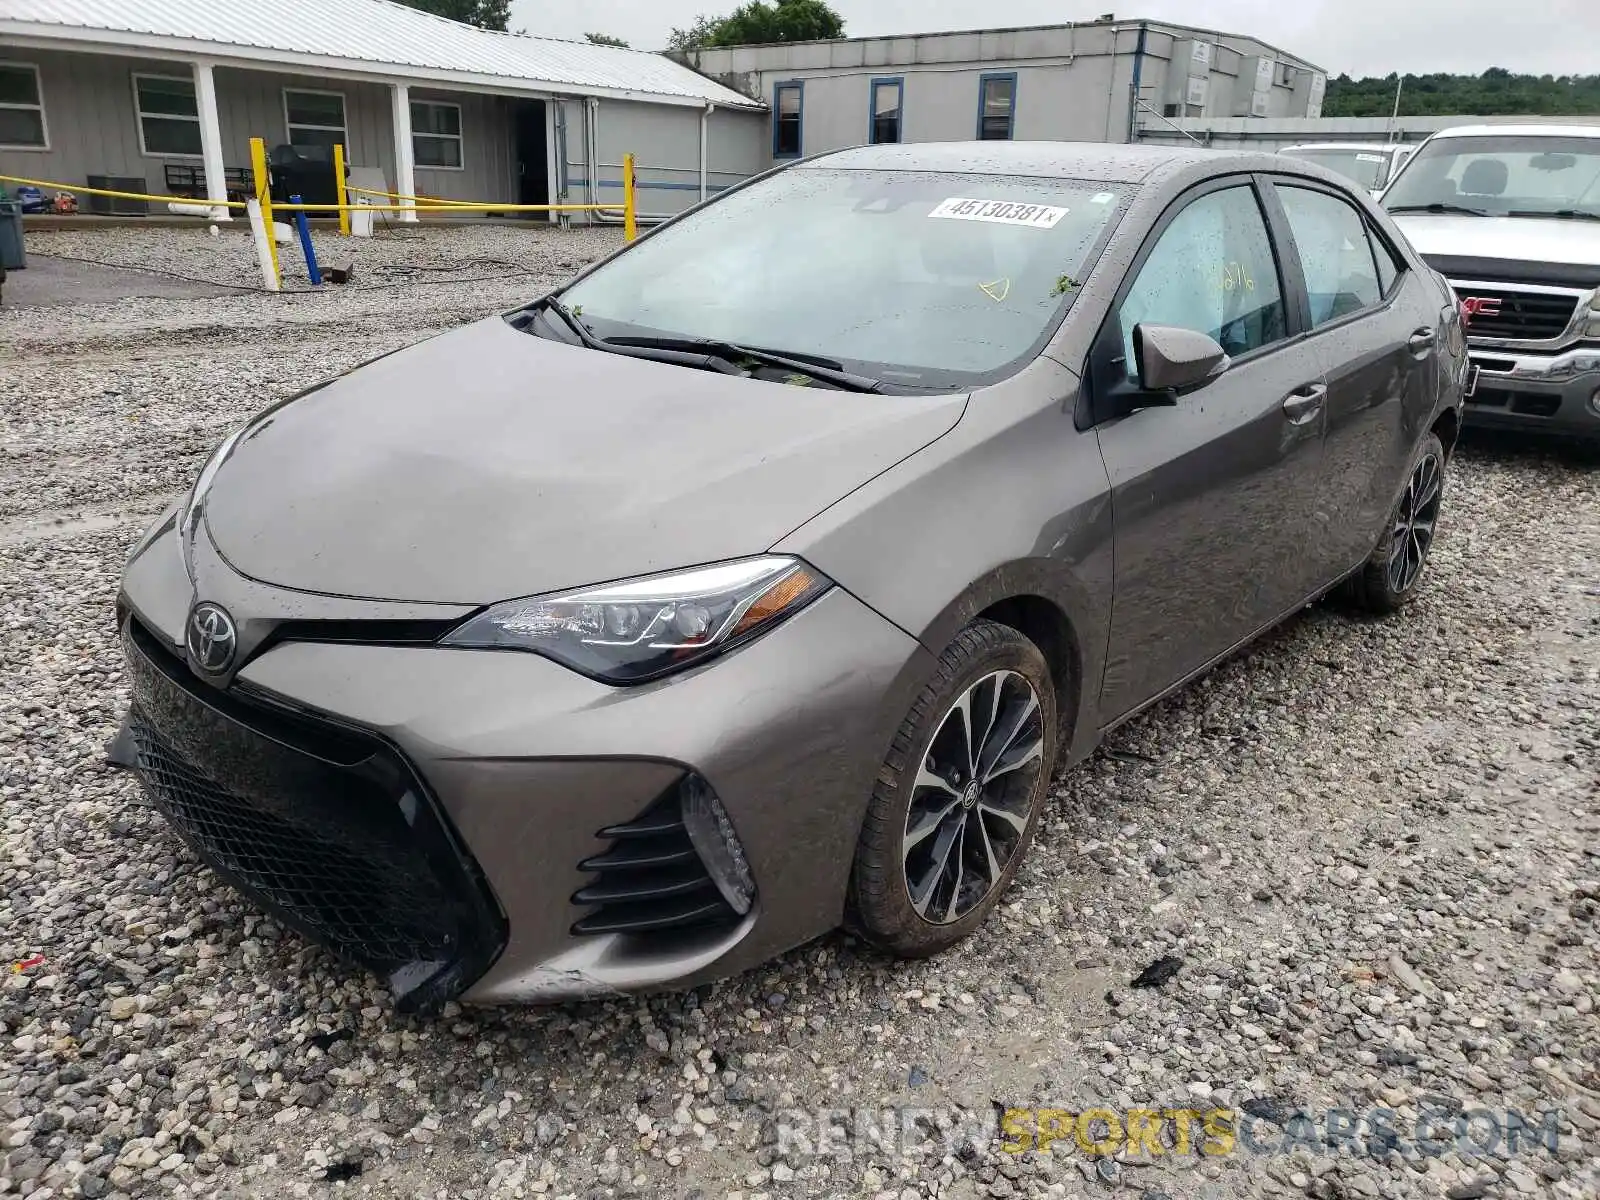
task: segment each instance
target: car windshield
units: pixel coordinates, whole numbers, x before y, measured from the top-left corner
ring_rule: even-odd
[[[1491,215],[1600,214],[1600,138],[1514,135],[1435,138],[1420,149],[1386,194],[1383,202],[1387,209],[1418,209],[1433,205],[1476,210]]]
[[[1102,184],[1045,178],[794,167],[742,188],[650,237],[569,287],[560,298],[599,338],[654,337],[707,339],[828,360],[894,387],[937,390],[969,387],[1004,375],[1035,354],[1058,324],[1124,204],[1126,189]]]
[[[1308,160],[1340,174],[1370,190],[1382,187],[1387,180],[1389,156],[1381,152],[1350,149],[1291,149],[1285,152],[1293,157]]]

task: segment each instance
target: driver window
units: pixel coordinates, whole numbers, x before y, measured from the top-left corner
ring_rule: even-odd
[[[1133,328],[1142,322],[1200,331],[1215,339],[1230,356],[1237,357],[1286,338],[1285,311],[1274,254],[1265,221],[1251,186],[1241,185],[1207,193],[1185,207],[1161,235],[1122,304],[1119,317],[1128,377],[1136,374],[1132,344]]]

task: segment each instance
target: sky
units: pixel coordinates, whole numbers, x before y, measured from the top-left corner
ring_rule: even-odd
[[[1162,20],[1253,36],[1338,74],[1377,75],[1442,71],[1475,74],[1495,65],[1521,74],[1600,74],[1600,0],[1278,0],[1136,0],[1093,0],[1077,6],[1056,0],[830,0],[844,18],[848,37],[1060,23],[1116,12],[1119,17]],[[688,26],[699,12],[722,16],[741,0],[581,0],[560,4],[545,0],[514,0],[510,29],[575,39],[590,31],[623,37],[636,49],[661,49],[674,26]]]

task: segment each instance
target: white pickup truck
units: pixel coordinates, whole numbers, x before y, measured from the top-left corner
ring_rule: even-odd
[[[1600,126],[1494,125],[1446,129],[1427,139],[1385,191],[1381,203],[1427,263],[1447,277],[1461,302],[1477,381],[1465,409],[1468,425],[1545,431],[1600,443]]]
[[[1315,162],[1358,183],[1374,195],[1379,195],[1415,150],[1415,146],[1393,143],[1358,143],[1320,142],[1286,146],[1279,153]]]

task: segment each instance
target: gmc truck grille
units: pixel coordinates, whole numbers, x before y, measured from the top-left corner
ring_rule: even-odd
[[[1464,300],[1483,302],[1471,316],[1467,328],[1468,336],[1523,341],[1552,341],[1560,338],[1568,329],[1578,304],[1578,296],[1568,294],[1524,291],[1512,288],[1487,288],[1471,284],[1451,283],[1458,297]]]

